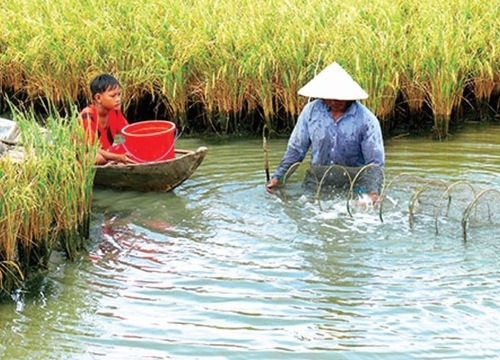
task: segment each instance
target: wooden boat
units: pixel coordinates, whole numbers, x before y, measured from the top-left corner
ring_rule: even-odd
[[[191,176],[203,161],[208,151],[207,147],[200,147],[194,151],[175,149],[176,157],[173,159],[163,161],[125,165],[123,164],[110,163],[103,165],[95,166],[96,171],[94,181],[94,186],[125,190],[131,190],[143,192],[168,192],[180,185]]]
[[[208,151],[207,147],[200,147],[194,151],[177,149],[175,151],[175,158],[163,161],[134,164],[127,165],[114,163],[110,163],[100,166],[95,166],[95,171],[94,186],[125,190],[130,190],[144,192],[168,192],[180,185],[190,177],[200,165],[203,161]],[[0,118],[0,156],[5,152],[9,152],[10,156],[21,161],[23,155],[22,146],[13,146],[18,144],[19,130],[16,123],[12,120]]]

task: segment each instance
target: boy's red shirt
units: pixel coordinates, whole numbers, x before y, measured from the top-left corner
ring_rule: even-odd
[[[94,105],[89,105],[81,111],[80,116],[85,132],[86,138],[89,143],[92,143],[96,141],[96,137],[99,139],[102,149],[107,150],[113,145],[114,139],[117,134],[121,134],[122,128],[129,124],[121,111],[113,110],[109,111],[108,116],[108,122],[107,127],[101,127],[98,123],[97,118],[98,120],[97,111]]]

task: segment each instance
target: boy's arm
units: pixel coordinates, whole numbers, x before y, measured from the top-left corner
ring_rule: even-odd
[[[109,161],[114,161],[126,164],[133,164],[137,163],[137,162],[131,159],[125,154],[118,154],[104,150],[104,149],[100,148],[98,151],[98,157],[101,156],[106,162]],[[98,163],[99,165],[99,161],[95,161]]]
[[[85,135],[85,137],[87,144],[91,144],[96,140],[96,136],[97,128],[95,122],[92,117],[92,112],[88,109],[84,109],[80,115],[79,119],[84,129]]]

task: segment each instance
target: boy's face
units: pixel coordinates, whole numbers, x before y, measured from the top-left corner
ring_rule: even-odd
[[[121,100],[121,88],[117,86],[112,88],[108,87],[105,92],[96,94],[95,99],[98,104],[108,110],[120,110]]]

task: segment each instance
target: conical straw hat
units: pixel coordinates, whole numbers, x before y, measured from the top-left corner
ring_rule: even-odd
[[[342,100],[358,100],[368,98],[368,94],[362,89],[358,83],[354,81],[350,75],[337,63],[333,62],[318,74],[310,81],[298,91],[298,94],[303,96],[315,98]]]

